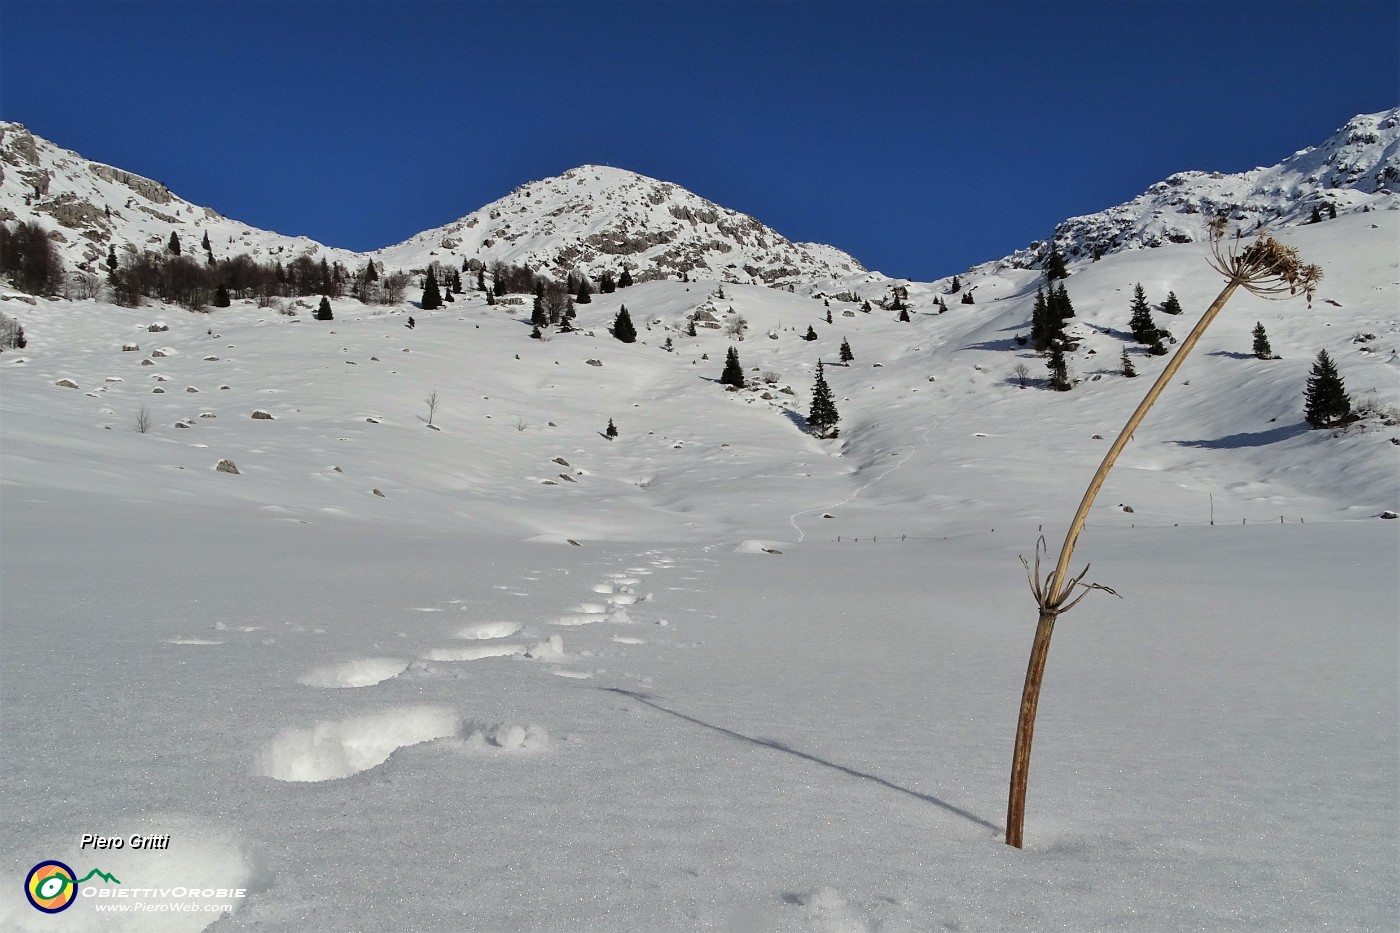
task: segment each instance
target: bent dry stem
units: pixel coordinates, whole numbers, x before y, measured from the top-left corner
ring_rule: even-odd
[[[1094,500],[1122,450],[1205,331],[1239,287],[1259,296],[1285,298],[1302,292],[1309,300],[1322,273],[1318,266],[1301,264],[1295,249],[1284,246],[1263,231],[1248,247],[1241,247],[1237,236],[1233,250],[1221,247],[1222,219],[1212,224],[1212,267],[1227,277],[1226,286],[1191,331],[1128,420],[1091,479],[1068,530],[1054,569],[1043,580],[1040,576],[1040,559],[1045,540],[1037,542],[1034,568],[1022,558],[1040,612],[1023,690],[1012,762],[1007,818],[1006,843],[1021,849],[1031,749],[1037,708],[1050,643],[1056,620],[1095,588],[1113,593],[1108,587],[1083,582],[1088,566],[1075,578],[1066,577],[1072,554]],[[1085,589],[1074,597],[1077,587]]]

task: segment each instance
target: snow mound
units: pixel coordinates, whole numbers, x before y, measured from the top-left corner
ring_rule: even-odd
[[[520,631],[521,627],[518,623],[499,621],[473,624],[459,629],[455,636],[460,639],[483,640],[509,637]]]
[[[396,676],[408,668],[408,662],[400,659],[379,657],[358,659],[316,668],[298,678],[298,682],[307,686],[325,688],[352,688],[375,685]]]
[[[780,554],[781,550],[778,545],[783,543],[751,539],[742,542],[734,548],[734,553],[747,554]]]
[[[470,661],[493,657],[512,656],[524,654],[526,650],[524,645],[517,643],[498,644],[463,647],[452,647],[433,649],[423,655],[423,659],[430,661]]]
[[[335,721],[322,721],[309,728],[288,728],[279,733],[263,747],[260,757],[261,772],[267,777],[287,782],[315,782],[347,777],[383,763],[399,748],[454,735],[460,727],[460,717],[450,709],[434,706],[407,706]]]

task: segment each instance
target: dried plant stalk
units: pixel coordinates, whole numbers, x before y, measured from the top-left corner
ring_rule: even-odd
[[[1093,589],[1112,590],[1096,584],[1083,584],[1088,566],[1075,578],[1066,577],[1072,554],[1094,500],[1122,450],[1205,331],[1239,287],[1265,298],[1286,298],[1302,293],[1309,302],[1322,273],[1318,266],[1302,264],[1295,249],[1283,245],[1262,230],[1248,246],[1237,235],[1229,249],[1223,245],[1224,218],[1218,218],[1212,225],[1212,268],[1226,277],[1226,285],[1185,339],[1128,420],[1094,474],[1070,524],[1055,567],[1042,581],[1040,577],[1040,556],[1045,540],[1037,542],[1034,568],[1023,559],[1040,613],[1024,685],[1013,757],[1007,817],[1006,843],[1021,849],[1030,758],[1036,712],[1051,638],[1057,617],[1072,608]],[[1077,587],[1086,588],[1077,596],[1072,595]]]

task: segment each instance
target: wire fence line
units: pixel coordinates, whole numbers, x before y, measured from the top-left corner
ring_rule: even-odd
[[[1267,526],[1299,524],[1309,524],[1304,517],[1291,518],[1281,515],[1273,519],[1243,518],[1237,523],[1231,520],[1165,522],[1161,523],[1131,522],[1124,524],[1086,523],[1084,528],[1108,530],[1139,529],[1146,530],[1181,527],[1205,527],[1212,526],[1261,528]],[[833,543],[882,544],[939,541],[994,535],[997,530],[993,528],[986,531],[962,532],[948,535],[874,534],[850,535],[846,534],[837,535],[827,539]],[[1311,524],[1330,525],[1352,523],[1359,519],[1329,520],[1316,518]],[[1044,533],[1044,524],[1038,526],[1037,533]]]

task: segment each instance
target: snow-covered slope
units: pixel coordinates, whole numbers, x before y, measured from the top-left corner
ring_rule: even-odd
[[[715,204],[673,184],[612,167],[584,165],[556,177],[523,185],[503,198],[441,228],[427,231],[373,254],[389,266],[420,269],[434,260],[451,265],[470,260],[528,265],[561,280],[574,270],[594,276],[629,269],[636,280],[689,277],[775,285],[845,276],[866,271],[857,260],[831,246],[793,243],[753,218]]]
[[[243,302],[208,316],[171,308],[122,309],[91,302],[6,300],[0,309],[23,323],[30,348],[2,353],[6,483],[146,496],[155,480],[163,495],[314,513],[324,509],[409,523],[474,523],[576,537],[792,534],[792,513],[850,500],[822,533],[929,533],[1043,520],[1043,502],[1071,497],[1116,429],[1166,358],[1145,356],[1127,337],[1131,289],[1140,281],[1154,305],[1174,290],[1189,312],[1181,319],[1157,313],[1157,324],[1181,335],[1220,287],[1203,243],[1116,254],[1078,268],[1067,284],[1079,315],[1069,325],[1081,342],[1069,365],[1081,384],[1068,395],[1041,390],[1045,362],[1013,339],[1026,333],[1038,276],[1015,269],[966,277],[977,303],[963,304],[931,286],[910,286],[911,322],[881,308],[714,280],[643,282],[578,306],[577,332],[530,340],[527,304],[488,305],[471,291],[435,313],[409,305],[384,309],[338,299],[333,322],[312,322],[308,302],[291,318]],[[1374,394],[1377,408],[1400,404],[1400,284],[1393,247],[1400,235],[1400,212],[1385,210],[1281,231],[1326,273],[1313,308],[1238,295],[1160,407],[1120,466],[1121,502],[1136,506],[1135,522],[1191,521],[1210,498],[1246,517],[1373,515],[1397,507],[1395,429],[1372,417],[1339,438],[1304,427],[1300,394],[1318,349],[1330,350],[1358,404]],[[842,417],[839,442],[818,442],[802,431],[817,360],[822,359]],[[715,383],[731,345],[757,388],[729,394]],[[1248,358],[1254,322],[1264,322],[1279,361]],[[638,344],[622,344],[608,330],[623,304],[641,332]],[[868,481],[909,456],[920,463],[859,494]],[[437,390],[436,432],[423,429],[424,399]],[[1124,347],[1138,364],[1137,380],[1115,374]],[[153,413],[151,435],[131,430],[142,405]],[[209,472],[225,456],[245,471],[239,478]],[[852,366],[836,366],[843,339],[856,353]],[[616,442],[599,434],[611,417],[623,434]],[[1018,387],[1015,365],[1030,369],[1030,388]],[[1016,494],[1033,475],[1041,495]],[[266,409],[275,420],[249,420],[254,409]],[[1104,520],[1121,520],[1109,501]]]
[[[1151,248],[1170,243],[1198,242],[1208,239],[1207,224],[1222,212],[1247,233],[1263,226],[1274,228],[1309,222],[1316,207],[1326,216],[1396,208],[1400,196],[1400,107],[1386,111],[1355,116],[1319,146],[1303,149],[1275,165],[1237,174],[1188,170],[1170,176],[1127,203],[1061,222],[1048,241],[1038,242],[1006,258],[1008,263],[1037,268],[1054,244],[1066,259],[1088,258],[1127,249]]]
[[[291,237],[255,228],[180,198],[159,182],[87,159],[34,134],[20,123],[0,121],[0,222],[32,222],[48,230],[68,271],[104,271],[110,248],[115,247],[119,257],[133,250],[162,252],[168,244],[172,233],[177,234],[183,251],[202,258],[201,244],[207,235],[210,251],[217,260],[246,253],[262,261],[276,258],[285,262],[300,255],[344,261],[357,254],[327,247],[305,237]]]

